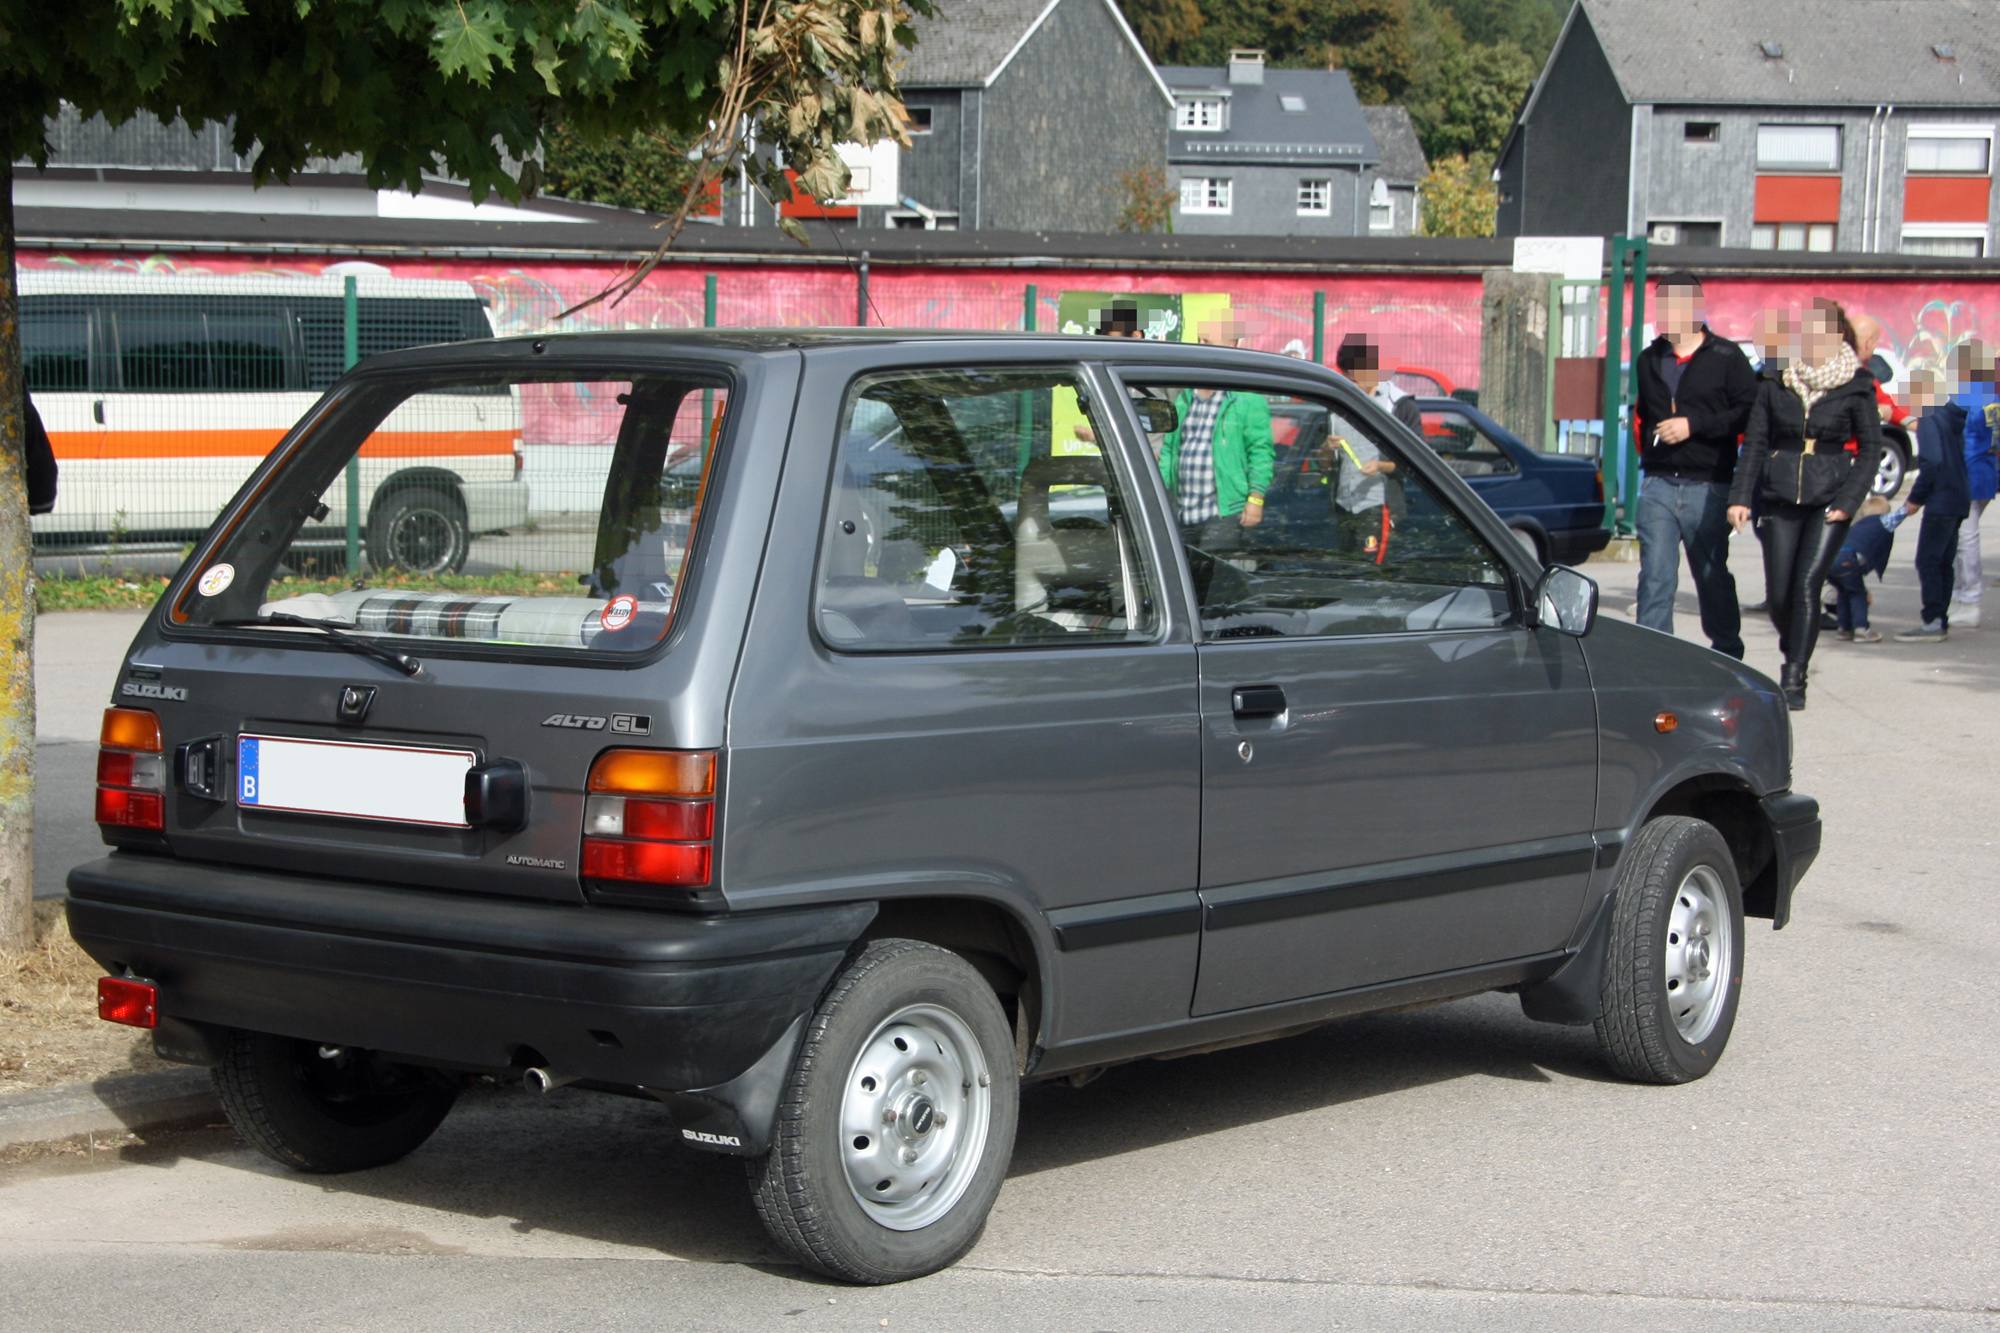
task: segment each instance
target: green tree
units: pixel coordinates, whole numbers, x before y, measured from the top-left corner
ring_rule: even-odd
[[[1450,40],[1441,44],[1436,60],[1427,66],[1424,75],[1410,91],[1408,106],[1428,158],[1496,156],[1538,70],[1529,57],[1510,41],[1485,46]]]
[[[543,192],[550,196],[672,215],[686,198],[700,165],[688,155],[695,146],[689,137],[658,133],[589,139],[564,126],[547,136],[543,159]]]
[[[427,171],[467,180],[474,198],[532,195],[541,185],[540,151],[558,124],[586,139],[659,132],[687,136],[700,155],[696,185],[731,168],[743,153],[742,125],[753,124],[764,152],[746,164],[761,184],[782,183],[789,168],[816,198],[839,195],[848,182],[836,145],[905,136],[895,72],[910,10],[931,13],[933,0],[65,0],[0,0],[0,352],[0,863],[0,947],[19,947],[31,934],[34,721],[32,547],[24,490],[21,368],[12,204],[12,161],[46,161],[44,125],[63,101],[117,124],[142,111],[196,125],[233,118],[236,150],[250,156],[256,181],[284,180],[314,156],[360,155],[370,186],[421,190]]]
[[[1114,229],[1124,233],[1173,232],[1172,213],[1177,196],[1161,167],[1153,164],[1142,164],[1120,172],[1117,179],[1117,191],[1122,206]]]
[[[1491,180],[1492,158],[1454,156],[1431,161],[1429,176],[1423,188],[1422,235],[1441,237],[1489,237],[1495,234],[1498,194]]]
[[[1157,64],[1183,63],[1180,53],[1199,38],[1205,20],[1198,0],[1121,0],[1121,8],[1144,48]]]
[[[1161,64],[1222,65],[1233,47],[1264,49],[1271,64],[1282,67],[1348,68],[1365,92],[1364,101],[1399,95],[1411,75],[1406,25],[1409,0],[1123,0],[1124,10],[1150,55]]]

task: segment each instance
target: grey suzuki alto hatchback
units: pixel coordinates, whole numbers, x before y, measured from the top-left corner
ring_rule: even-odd
[[[210,1067],[233,1125],[268,1156],[305,1172],[342,1172],[396,1161],[433,1132],[468,1079],[500,1077],[657,1099],[686,1144],[746,1158],[756,1208],[778,1243],[808,1266],[852,1282],[892,1282],[948,1266],[975,1242],[1008,1170],[1021,1083],[1289,1033],[1346,1015],[1508,990],[1536,1020],[1591,1025],[1619,1074],[1657,1084],[1698,1079],[1718,1061],[1737,1015],[1748,915],[1780,925],[1820,842],[1817,804],[1790,791],[1788,714],[1770,680],[1709,650],[1596,616],[1596,586],[1568,568],[1541,569],[1448,466],[1331,372],[1236,349],[1058,337],[782,331],[554,337],[417,349],[365,361],[302,419],[221,516],[132,644],[102,736],[97,813],[112,854],[69,875],[72,933],[104,968],[103,1015],[152,1029],[163,1057]],[[439,395],[516,395],[529,441],[597,458],[576,559],[553,595],[297,588],[286,555],[358,453],[405,449]],[[1271,467],[1271,408],[1304,402],[1330,412],[1323,514],[1256,522]]]

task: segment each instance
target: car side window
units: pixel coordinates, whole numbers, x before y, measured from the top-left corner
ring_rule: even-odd
[[[1459,475],[1468,477],[1512,474],[1518,471],[1518,465],[1500,444],[1490,436],[1468,415],[1459,411],[1443,409],[1422,412],[1424,439]]]
[[[1157,619],[1157,583],[1140,556],[1124,490],[1099,448],[1096,415],[1074,371],[1010,368],[900,371],[863,378],[851,389],[843,412],[832,487],[824,525],[814,616],[820,636],[835,650],[855,652],[1089,645],[1151,639]]]
[[[1163,438],[1158,461],[1193,574],[1203,635],[1212,639],[1297,636],[1344,636],[1495,627],[1512,622],[1514,612],[1504,562],[1412,467],[1388,434],[1358,415],[1344,416],[1326,402],[1237,389],[1187,386],[1157,390],[1175,403],[1177,426]]]

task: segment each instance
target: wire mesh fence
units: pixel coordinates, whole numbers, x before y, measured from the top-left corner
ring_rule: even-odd
[[[378,352],[463,339],[557,331],[874,325],[909,328],[1063,331],[1066,289],[1006,272],[803,266],[742,272],[663,268],[625,299],[572,309],[603,289],[604,272],[482,274],[468,281],[382,277],[153,276],[104,271],[25,270],[21,275],[21,331],[27,384],[62,469],[55,510],[33,520],[40,577],[172,572],[260,463],[349,364]],[[391,411],[279,540],[286,548],[274,578],[294,581],[293,590],[370,588],[511,593],[565,586],[589,577],[624,421],[617,394],[582,384],[517,384],[425,394]],[[1342,335],[1366,331],[1408,390],[1446,394],[1477,381],[1479,298],[1404,300],[1391,285],[1316,294],[1296,282],[1244,281],[1233,294],[1194,278],[1207,292],[1172,295],[1196,319],[1225,317],[1245,347],[1330,362]],[[700,467],[727,406],[721,390],[704,389],[677,418],[668,467]]]

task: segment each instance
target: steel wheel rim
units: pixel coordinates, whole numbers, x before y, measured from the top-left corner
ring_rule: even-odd
[[[839,1148],[850,1189],[866,1215],[888,1229],[912,1232],[944,1217],[964,1194],[983,1159],[991,1116],[991,1077],[978,1042],[968,1025],[954,1013],[933,1004],[905,1006],[881,1022],[865,1042],[850,1069],[842,1095]]]
[[[393,523],[388,544],[391,562],[395,566],[416,573],[439,573],[449,566],[455,545],[455,533],[450,517],[434,509],[412,509],[398,516]]]
[[[1891,495],[1900,488],[1903,469],[1900,457],[1895,454],[1893,447],[1885,446],[1878,468],[1874,490],[1876,494]]]
[[[1708,1039],[1721,1019],[1733,975],[1733,931],[1721,879],[1714,869],[1703,864],[1690,870],[1675,893],[1667,928],[1664,975],[1667,1001],[1677,1032],[1691,1046]]]

